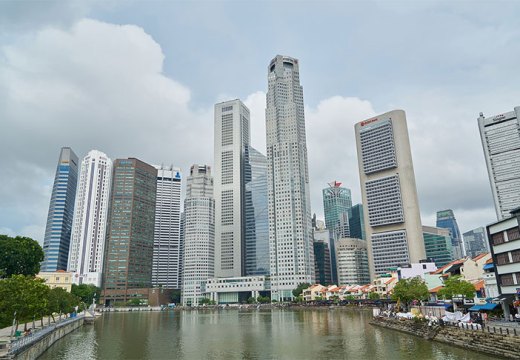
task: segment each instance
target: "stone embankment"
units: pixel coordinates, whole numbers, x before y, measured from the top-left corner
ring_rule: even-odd
[[[520,334],[494,333],[493,330],[486,328],[479,330],[464,329],[456,326],[429,326],[427,322],[381,317],[374,317],[370,324],[396,330],[428,339],[492,355],[510,359],[520,359]]]

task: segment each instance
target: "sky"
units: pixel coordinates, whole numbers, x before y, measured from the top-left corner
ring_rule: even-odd
[[[187,174],[191,164],[213,164],[213,104],[240,97],[251,110],[252,145],[265,154],[265,94],[267,86],[267,65],[277,53],[300,59],[300,77],[304,92],[312,212],[323,218],[322,188],[335,179],[352,190],[353,203],[361,202],[354,128],[356,122],[398,108],[406,111],[423,225],[435,225],[436,210],[453,209],[462,232],[494,222],[496,217],[476,119],[481,111],[486,117],[510,111],[520,104],[520,51],[519,2],[513,1],[201,1],[17,1],[1,0],[0,9],[0,233],[29,236],[42,242],[55,170],[61,146],[70,146],[81,159],[91,149],[99,149],[114,158],[136,157],[151,164],[174,164]]]

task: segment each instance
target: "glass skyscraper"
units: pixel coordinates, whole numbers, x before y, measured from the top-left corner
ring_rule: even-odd
[[[363,210],[362,204],[358,204],[351,207],[349,214],[349,225],[350,237],[359,239],[366,240],[365,229]]]
[[[423,226],[423,238],[425,247],[426,257],[433,260],[436,266],[439,268],[449,263],[453,260],[452,243],[449,229],[435,227]]]
[[[261,275],[269,275],[269,234],[268,211],[267,184],[267,161],[266,156],[249,146],[247,150],[248,163],[246,167],[245,204],[245,235],[246,257],[245,261],[246,267],[246,276]]]
[[[64,146],[61,150],[55,176],[49,209],[43,246],[44,256],[44,260],[41,265],[41,272],[54,272],[60,270],[67,270],[70,242],[71,236],[78,175],[78,158],[71,148]]]
[[[485,228],[481,227],[469,231],[463,234],[463,239],[465,247],[466,255],[473,258],[482,253],[488,252],[490,251]]]
[[[462,238],[456,219],[452,210],[448,209],[446,210],[438,211],[437,216],[436,227],[442,228],[449,229],[452,243],[453,259],[459,259],[465,256],[463,248]]]

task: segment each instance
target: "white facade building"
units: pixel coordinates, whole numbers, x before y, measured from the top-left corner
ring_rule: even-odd
[[[270,62],[268,69],[268,84],[266,118],[268,177],[269,239],[272,298],[279,301],[293,298],[292,291],[299,283],[314,283],[314,261],[310,204],[309,183],[303,96],[303,92],[299,77],[299,63],[297,59],[279,55]]]
[[[336,254],[338,281],[338,285],[362,285],[370,283],[369,260],[368,262],[367,244],[365,240],[350,238],[342,238],[336,241]]]
[[[214,115],[214,147],[215,209],[215,276],[220,277],[237,277],[245,275],[245,192],[247,154],[246,150],[250,142],[250,135],[249,131],[250,117],[249,110],[239,99],[215,104]]]
[[[520,202],[520,106],[514,108],[514,111],[486,118],[481,113],[478,119],[479,128],[490,182],[498,221],[510,217],[510,211],[519,206]]]
[[[269,283],[265,276],[248,276],[246,277],[218,278],[209,279],[206,283],[206,290],[211,300],[218,304],[236,303],[248,301],[249,297],[257,298],[260,296],[260,292],[267,292],[269,289]]]
[[[429,262],[423,261],[425,262],[416,263],[400,266],[397,270],[398,275],[399,279],[407,279],[417,277],[421,277],[424,281],[425,277],[425,274],[429,274],[429,273],[437,270],[437,265],[433,262]]]
[[[198,305],[205,292],[204,285],[208,278],[214,277],[215,247],[215,204],[213,196],[213,180],[210,167],[205,165],[193,165],[190,170],[190,175],[187,179],[187,186],[184,207],[184,250],[183,283],[181,295],[183,305]]]
[[[158,169],[157,178],[157,185],[155,219],[152,279],[152,286],[170,289],[181,289],[182,262],[182,247],[180,233],[180,221],[181,185],[181,174],[180,169],[172,166],[154,166]]]
[[[68,271],[73,273],[73,284],[91,284],[101,287],[104,255],[107,219],[112,175],[112,161],[102,152],[92,149],[82,161],[76,194],[73,223],[68,262]]]
[[[419,207],[405,113],[401,110],[396,110],[365,120],[355,125],[355,130],[363,204],[367,204],[364,217],[369,256],[371,277],[387,272],[389,268],[395,268],[402,264],[416,263],[425,258],[425,249],[423,239]]]

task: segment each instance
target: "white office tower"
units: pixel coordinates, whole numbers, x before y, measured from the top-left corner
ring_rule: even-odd
[[[368,284],[370,280],[369,264],[367,250],[367,244],[365,240],[350,238],[341,238],[336,243],[336,251],[338,282],[338,286],[349,285],[361,285]]]
[[[214,277],[215,253],[215,204],[213,196],[213,180],[209,165],[193,165],[190,170],[190,175],[187,179],[186,197],[184,204],[185,223],[184,232],[184,265],[183,282],[181,296],[183,305],[198,305],[205,292],[205,282],[210,278]]]
[[[214,115],[214,153],[215,203],[215,277],[239,277],[245,275],[245,193],[247,154],[246,150],[250,142],[250,134],[249,130],[250,118],[250,111],[239,99],[215,104]]]
[[[181,289],[182,262],[182,247],[180,233],[180,225],[181,181],[182,175],[178,167],[157,165],[157,184],[155,218],[153,259],[152,278],[152,286],[170,289]]]
[[[364,215],[368,247],[371,277],[387,272],[389,268],[411,263],[417,263],[425,258],[425,252],[416,186],[407,127],[405,112],[401,110],[395,110],[355,124],[355,129],[360,179],[363,203],[366,208]]]
[[[95,150],[91,150],[81,163],[79,180],[77,187],[72,230],[68,263],[68,271],[73,273],[73,284],[92,284],[100,287],[102,278],[106,229],[112,174],[112,161],[102,152]]]
[[[293,298],[292,291],[299,283],[314,283],[314,263],[307,154],[303,95],[303,91],[299,78],[299,64],[297,59],[278,55],[270,63],[268,70],[268,86],[266,116],[268,181],[270,269],[272,298],[278,301]]]
[[[510,211],[516,208],[520,205],[520,106],[516,106],[514,111],[485,118],[481,112],[478,121],[483,148],[498,221],[504,219],[511,217]]]

